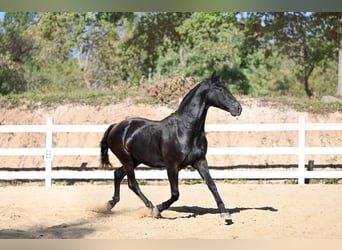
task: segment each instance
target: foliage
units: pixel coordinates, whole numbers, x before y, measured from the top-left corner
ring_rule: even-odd
[[[153,70],[159,57],[164,54],[169,46],[177,46],[180,42],[180,34],[176,31],[176,27],[180,25],[185,20],[191,16],[191,13],[183,12],[151,12],[147,13],[138,13],[133,24],[131,25],[131,29],[127,31],[120,47],[120,55],[122,59],[121,64],[121,69],[124,75],[124,79],[133,82],[138,83],[142,76],[147,76],[149,69]]]
[[[141,87],[149,91],[156,102],[168,102],[173,98],[177,98],[191,85],[190,78],[200,80],[207,78],[215,70],[221,74],[221,80],[228,85],[232,92],[254,96],[289,96],[302,97],[307,95],[313,98],[312,104],[323,95],[336,95],[336,89],[338,65],[337,54],[341,45],[341,13],[271,12],[254,13],[196,12],[191,13],[157,12],[136,13],[132,12],[41,12],[8,12],[0,22],[0,93],[5,99],[14,101],[14,96],[47,97],[54,99],[58,97],[74,101],[73,93],[96,93],[92,98],[99,98],[98,94],[107,91],[120,98]],[[80,98],[88,99],[87,95],[80,94]]]
[[[75,68],[74,72],[78,74],[77,78],[82,78],[79,82],[83,83],[84,87],[89,88],[97,88],[110,85],[114,81],[119,81],[120,79],[117,54],[113,52],[117,46],[118,40],[118,35],[115,26],[107,22],[97,18],[95,14],[89,13],[44,13],[41,17],[37,33],[37,41],[43,49],[39,54],[37,59],[43,66],[56,63],[63,64],[67,60],[77,60],[77,66],[78,72]],[[72,84],[78,85],[74,81]],[[55,81],[52,78],[50,82]]]
[[[320,98],[321,96],[328,95],[332,96],[336,95],[336,84],[338,81],[338,74],[337,76],[338,68],[337,70],[338,65],[337,65],[336,61],[331,60],[326,62],[326,66],[325,67],[321,66],[316,67],[312,74],[311,81],[311,85],[314,92],[314,96]]]
[[[197,79],[202,79],[206,78],[215,70],[220,71],[222,80],[231,86],[232,92],[237,92],[247,94],[249,89],[248,80],[243,74],[239,67],[240,63],[240,59],[238,55],[238,45],[241,41],[242,35],[234,25],[235,16],[231,13],[194,13],[191,17],[185,20],[181,25],[177,27],[177,31],[182,35],[182,41],[178,47],[170,46],[164,56],[160,57],[157,63],[157,70],[158,74],[170,76],[175,72],[184,74],[186,76],[191,76]]]
[[[3,21],[0,26],[0,49],[0,93],[5,94],[23,92],[27,87],[27,81],[25,78],[24,69],[24,65],[28,63],[32,58],[34,46],[33,41],[28,31],[30,24],[34,23],[35,13],[7,13],[5,16]]]
[[[23,74],[21,67],[14,61],[13,60],[10,54],[5,52],[5,53],[0,55],[0,60],[1,64],[0,71],[0,93],[5,94],[16,93],[21,92],[26,89],[25,88],[26,83]],[[14,81],[17,84],[13,84]]]
[[[31,85],[35,92],[45,93],[52,92],[67,92],[74,91],[80,88],[82,83],[81,72],[77,65],[77,62],[73,59],[68,59],[61,62],[50,63],[38,71],[38,69],[31,71],[31,76],[27,78],[31,81]],[[34,84],[38,82],[40,84]]]
[[[244,31],[245,33],[243,46],[249,48],[243,52],[242,57],[246,59],[246,54],[253,53],[255,49],[264,48],[270,54],[275,50],[285,56],[294,61],[296,66],[293,69],[298,81],[303,84],[307,96],[311,97],[314,95],[314,91],[308,83],[314,69],[318,66],[326,67],[327,63],[333,58],[336,57],[342,35],[340,23],[341,13],[316,13],[294,12],[266,12],[264,13],[249,13],[244,20]]]
[[[290,94],[298,96],[295,92],[299,90],[295,87],[296,79],[292,71],[294,64],[292,61],[281,55],[274,53],[265,59],[265,50],[260,50],[251,55],[247,55],[248,64],[243,70],[244,73],[249,80],[250,89],[249,91],[249,95],[254,96],[286,95]]]

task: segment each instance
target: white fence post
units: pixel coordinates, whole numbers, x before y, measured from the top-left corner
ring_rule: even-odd
[[[45,185],[48,189],[49,188],[51,187],[52,177],[52,171],[53,151],[53,132],[52,128],[53,124],[53,119],[52,117],[48,117],[47,119],[46,126],[46,143],[44,159],[45,163]]]
[[[305,118],[302,114],[299,118],[298,137],[298,175],[299,173],[298,180],[298,184],[302,185],[305,184],[305,139]]]

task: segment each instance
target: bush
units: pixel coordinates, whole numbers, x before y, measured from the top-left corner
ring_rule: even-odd
[[[190,77],[184,77],[183,74],[177,74],[170,78],[166,78],[162,76],[157,76],[152,85],[149,84],[146,78],[142,78],[140,82],[141,86],[147,93],[151,98],[153,103],[158,103],[167,104],[175,99],[183,97],[186,93],[196,85],[195,81]]]

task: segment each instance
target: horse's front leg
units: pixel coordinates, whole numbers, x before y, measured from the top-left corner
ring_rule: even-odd
[[[153,211],[153,215],[156,217],[159,217],[161,212],[169,208],[174,202],[178,200],[179,196],[178,179],[178,167],[176,166],[168,166],[167,169],[168,179],[170,184],[171,194],[171,198],[164,202],[156,206]]]
[[[233,224],[231,217],[231,216],[225,206],[218,192],[216,185],[211,176],[209,172],[207,160],[205,158],[197,161],[193,166],[196,170],[197,169],[200,175],[205,181],[209,189],[212,193],[214,197],[221,214],[221,219],[222,217],[227,225]]]

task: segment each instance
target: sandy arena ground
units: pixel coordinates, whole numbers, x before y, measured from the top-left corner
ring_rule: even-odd
[[[266,184],[230,184],[218,183],[218,188],[224,201],[231,212],[234,224],[229,226],[225,225],[221,220],[213,198],[205,184],[187,185],[180,185],[180,198],[168,211],[164,211],[162,219],[149,218],[149,213],[140,200],[130,191],[126,185],[122,185],[121,200],[111,212],[105,213],[101,211],[105,203],[112,195],[113,189],[111,185],[87,185],[62,186],[55,185],[50,189],[34,185],[10,186],[0,187],[0,238],[38,238],[49,239],[54,238],[101,239],[342,239],[342,185],[310,185],[302,186],[298,185]],[[169,197],[169,187],[165,185],[147,185],[141,187],[146,196],[155,204],[165,200]]]

